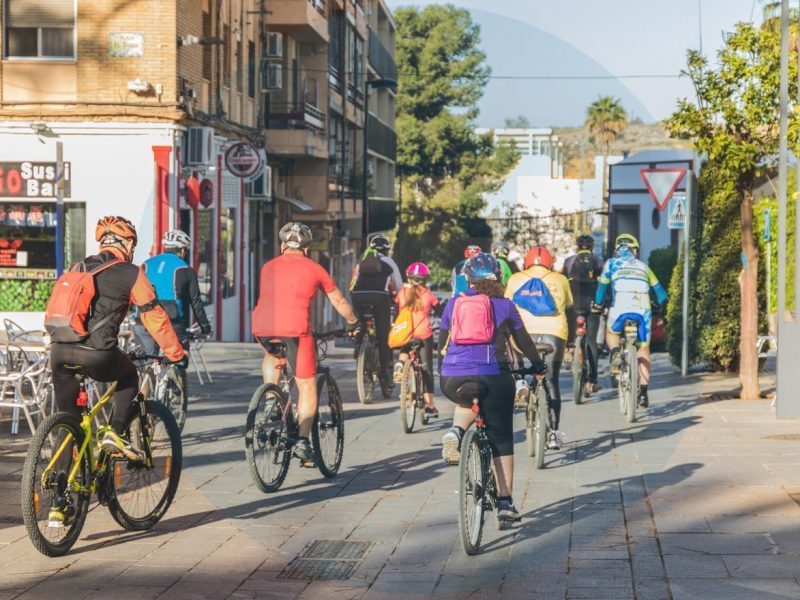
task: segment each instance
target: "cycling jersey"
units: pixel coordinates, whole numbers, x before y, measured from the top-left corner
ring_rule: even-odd
[[[509,264],[506,260],[502,258],[497,259],[501,269],[501,283],[504,287],[507,284],[511,276],[514,272]]]
[[[380,259],[382,268],[380,273],[372,274],[364,274],[360,273],[358,264],[354,267],[351,288],[351,294],[364,293],[364,292],[395,293],[402,287],[402,278],[398,268],[394,260],[386,256],[380,256]]]
[[[469,283],[466,277],[462,272],[466,259],[461,259],[454,267],[451,274],[451,279],[452,297],[455,297],[469,288]]]
[[[588,313],[594,300],[599,278],[604,266],[600,259],[587,250],[581,250],[576,254],[569,257],[564,261],[563,274],[568,278],[576,311],[583,314]]]

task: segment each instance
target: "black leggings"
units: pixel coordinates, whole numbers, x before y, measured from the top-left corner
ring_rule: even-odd
[[[391,381],[390,373],[392,358],[392,352],[388,344],[388,338],[391,322],[391,300],[388,293],[378,292],[355,292],[351,294],[353,307],[363,324],[365,312],[365,305],[372,304],[373,308],[372,315],[374,319],[382,378],[387,381]],[[365,332],[363,330],[357,341],[359,346]]]
[[[110,424],[117,433],[121,433],[134,408],[133,400],[138,390],[139,379],[137,370],[131,358],[117,347],[111,350],[96,350],[72,344],[53,343],[51,352],[52,374],[55,398],[58,409],[78,417],[81,414],[76,402],[79,391],[79,383],[73,373],[64,369],[64,365],[79,365],[84,367],[87,375],[95,381],[104,382],[118,382],[113,399],[113,410]]]
[[[462,402],[456,392],[463,383],[470,382],[480,382],[487,386],[489,392],[481,405],[486,424],[486,429],[493,455],[497,457],[506,456],[513,456],[513,419],[515,388],[514,378],[509,374],[474,376],[440,376],[440,385],[443,393],[453,402],[465,408],[471,407],[471,401]]]
[[[433,338],[432,336],[424,340],[420,340],[424,344],[420,350],[420,356],[423,369],[423,393],[434,393],[433,364]],[[410,346],[406,345],[400,352],[409,352]]]
[[[585,315],[587,328],[586,333],[587,360],[589,367],[589,381],[592,383],[597,383],[598,375],[598,363],[599,357],[597,341],[600,319],[600,315],[595,313],[589,313]]]
[[[533,335],[532,337],[535,343],[540,344],[548,344],[552,345],[555,351],[551,353],[544,359],[548,368],[548,372],[547,376],[549,384],[551,397],[550,401],[551,419],[555,430],[559,429],[560,422],[561,402],[561,396],[559,380],[561,366],[563,361],[566,341],[553,335]]]

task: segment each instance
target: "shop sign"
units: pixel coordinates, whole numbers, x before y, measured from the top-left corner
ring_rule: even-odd
[[[197,208],[200,203],[201,189],[201,184],[198,178],[194,174],[185,180],[185,184],[184,191],[186,203],[190,208]]]
[[[57,194],[56,179],[56,162],[37,162],[25,161],[23,162],[0,162],[0,197],[25,198],[55,198]],[[71,163],[64,162],[64,197],[70,197]]]
[[[53,227],[55,224],[55,212],[48,207],[41,205],[22,205],[4,204],[0,203],[0,225],[5,225],[13,227]]]
[[[251,183],[263,175],[267,165],[267,157],[266,150],[262,148],[257,150],[259,157],[259,164],[257,168],[254,173],[249,176],[245,178],[245,183]]]
[[[26,267],[28,264],[28,252],[19,250],[23,243],[23,240],[19,239],[10,240],[4,239],[0,239],[0,267]]]
[[[208,208],[213,204],[214,194],[214,187],[213,183],[211,179],[204,179],[200,184],[200,202],[204,207]]]
[[[129,58],[142,57],[144,54],[144,37],[142,33],[119,32],[109,32],[109,56],[113,58]]]
[[[226,152],[225,157],[226,168],[234,175],[241,178],[247,178],[257,173],[261,164],[261,157],[257,149],[249,143],[240,142],[232,145]]]

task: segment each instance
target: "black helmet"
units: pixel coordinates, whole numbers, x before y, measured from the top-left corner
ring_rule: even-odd
[[[586,234],[582,234],[577,237],[576,244],[579,249],[584,248],[590,250],[594,248],[595,244],[595,239],[590,235]]]
[[[310,245],[313,239],[311,229],[306,225],[299,222],[289,222],[282,227],[279,233],[279,237],[282,243],[291,248],[296,249],[303,249]]]
[[[389,240],[383,234],[377,234],[371,238],[370,241],[369,247],[384,255],[388,255],[391,248],[391,244]]]

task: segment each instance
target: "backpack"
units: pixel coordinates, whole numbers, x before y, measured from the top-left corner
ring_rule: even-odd
[[[395,349],[405,346],[412,338],[415,329],[413,323],[413,313],[410,307],[404,307],[399,312],[390,330],[388,340],[388,344],[390,348]]]
[[[549,273],[542,278],[534,277],[529,278],[514,294],[512,300],[518,306],[524,309],[535,316],[553,316],[559,313],[555,300],[544,282],[544,277],[548,277]]]
[[[377,251],[373,249],[367,249],[358,265],[358,271],[359,275],[365,275],[369,276],[380,275],[383,270],[383,263]]]
[[[63,343],[73,343],[85,341],[88,337],[116,315],[112,312],[97,323],[89,330],[86,325],[90,316],[92,302],[96,294],[94,277],[104,270],[119,263],[121,261],[112,261],[88,272],[84,262],[77,263],[57,280],[49,299],[45,315],[44,324],[52,342]]]
[[[175,275],[177,270],[188,266],[186,262],[174,253],[164,253],[145,260],[143,266],[148,279],[155,289],[156,295],[169,318],[173,320],[184,316],[183,302],[178,298],[175,286]]]
[[[594,283],[598,276],[594,255],[587,252],[582,252],[577,254],[569,272],[569,276],[572,281],[584,283]]]
[[[462,345],[479,344],[487,344],[493,341],[495,330],[494,316],[490,298],[483,294],[468,295],[462,294],[456,297],[451,319],[450,339],[454,342]]]

